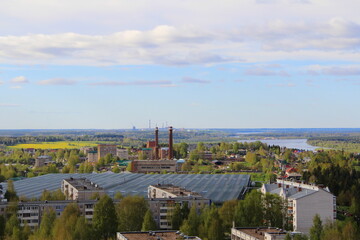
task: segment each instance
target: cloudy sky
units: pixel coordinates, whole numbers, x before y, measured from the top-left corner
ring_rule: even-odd
[[[116,0],[13,0],[0,2],[0,129],[23,129],[116,128],[147,127],[149,119],[160,127],[166,122],[176,127],[196,128],[331,127],[360,127],[360,0],[152,0],[136,0],[132,1]]]

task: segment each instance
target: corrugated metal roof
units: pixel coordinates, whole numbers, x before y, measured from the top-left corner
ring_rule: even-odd
[[[111,173],[63,174],[49,174],[14,182],[15,188],[19,196],[25,196],[29,198],[40,197],[44,189],[53,191],[60,188],[63,179],[72,177],[77,178],[84,177],[97,184],[108,192],[110,196],[116,192],[120,192],[124,195],[136,195],[147,196],[147,189],[149,185],[158,184],[171,184],[179,186],[191,191],[197,192],[203,196],[210,199],[214,202],[222,202],[233,199],[237,199],[249,183],[250,179],[250,175],[234,174],[148,174],[126,173]],[[7,183],[2,183],[5,190]]]

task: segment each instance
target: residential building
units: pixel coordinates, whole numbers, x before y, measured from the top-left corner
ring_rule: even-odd
[[[156,185],[150,185],[148,188],[148,202],[153,215],[155,221],[160,229],[172,229],[171,220],[171,215],[177,204],[181,207],[187,205],[189,209],[194,205],[198,211],[202,208],[211,204],[210,200],[201,196],[199,193],[193,192],[181,187],[168,184],[160,184]]]
[[[120,160],[128,160],[129,158],[129,156],[128,149],[124,148],[122,149],[117,149],[117,151],[116,156],[119,157]]]
[[[33,229],[39,226],[43,215],[47,210],[52,209],[55,211],[57,217],[59,217],[64,210],[67,205],[71,203],[76,203],[79,207],[81,215],[85,217],[89,221],[91,221],[93,217],[94,205],[96,204],[96,200],[74,201],[65,200],[63,201],[43,201],[19,202],[18,205],[17,216],[22,227],[26,224]],[[0,215],[5,215],[9,203],[5,202],[0,202]]]
[[[91,163],[96,163],[98,159],[98,152],[96,151],[89,151],[87,154],[87,161]]]
[[[87,155],[90,151],[94,151],[94,148],[92,147],[82,147],[81,146],[80,151]]]
[[[118,232],[117,235],[117,240],[168,240],[180,240],[187,239],[198,240],[202,240],[198,237],[194,236],[187,236],[180,232],[181,231],[177,231],[171,230],[173,231],[159,231],[139,232],[121,232],[123,233]]]
[[[281,240],[285,239],[287,233],[281,229],[269,227],[244,228],[237,228],[233,227],[231,230],[231,240]]]
[[[72,177],[68,179],[63,179],[61,187],[61,191],[63,192],[66,197],[67,200],[87,200],[91,199],[94,195],[94,194],[98,194],[100,196],[104,195],[105,193],[104,189],[100,187],[96,184],[90,181],[85,178],[72,178]]]
[[[98,150],[98,161],[101,158],[105,157],[107,154],[111,154],[112,156],[116,156],[117,152],[117,145],[109,144],[99,144],[98,147],[97,152]]]
[[[54,163],[54,161],[52,161],[52,157],[47,155],[42,155],[44,156],[40,156],[36,158],[34,167],[42,167],[52,163]]]
[[[271,193],[279,195],[288,202],[288,213],[291,217],[294,231],[299,232],[308,233],[313,223],[313,218],[317,213],[324,223],[328,220],[333,221],[336,217],[336,197],[330,192],[328,188],[322,188],[318,186],[300,183],[281,180],[277,180],[277,184],[263,184],[261,189],[262,193]]]
[[[177,172],[181,170],[181,167],[183,163],[182,161],[174,160],[133,160],[131,163],[132,172],[139,173],[149,173],[153,172],[156,173],[160,173],[164,171],[169,172]]]

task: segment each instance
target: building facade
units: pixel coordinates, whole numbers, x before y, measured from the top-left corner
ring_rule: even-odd
[[[98,153],[98,161],[101,158],[105,157],[107,154],[111,154],[112,156],[116,156],[117,154],[117,145],[107,144],[99,144],[98,147],[97,151]]]
[[[105,194],[105,190],[96,184],[90,181],[85,178],[70,178],[68,179],[63,179],[61,187],[61,191],[63,192],[66,197],[67,200],[77,200],[81,201],[84,200],[88,200],[92,198],[96,195],[101,196]]]
[[[330,192],[328,188],[322,188],[317,186],[287,181],[278,180],[276,184],[264,184],[261,189],[262,193],[271,193],[276,194],[287,200],[288,206],[288,213],[292,221],[294,231],[301,232],[308,234],[313,222],[313,218],[317,213],[324,223],[328,220],[333,221],[336,217],[336,197]]]
[[[184,208],[186,204],[189,209],[194,205],[199,212],[203,207],[211,205],[211,201],[208,199],[203,197],[199,194],[185,189],[180,187],[169,184],[164,185],[159,184],[157,185],[150,185],[148,188],[148,200],[149,206],[155,221],[160,229],[172,229],[171,220],[171,215],[176,205]]]
[[[244,228],[234,228],[234,226],[231,230],[231,240],[281,240],[285,239],[287,233],[281,229],[269,227]]]
[[[132,172],[139,173],[152,173],[150,172],[158,173],[165,172],[163,171],[170,172],[177,172],[181,170],[182,162],[178,162],[177,160],[134,160],[131,162],[131,166]]]

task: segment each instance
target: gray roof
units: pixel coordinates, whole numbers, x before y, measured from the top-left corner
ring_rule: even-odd
[[[25,196],[29,198],[40,197],[44,189],[53,191],[60,188],[62,180],[70,177],[77,178],[86,178],[102,187],[111,196],[116,192],[120,192],[124,195],[136,195],[147,196],[147,189],[149,185],[159,184],[171,184],[179,186],[198,193],[204,197],[210,199],[214,202],[223,202],[227,200],[235,199],[239,198],[245,187],[249,185],[250,175],[234,174],[149,174],[127,173],[113,173],[108,173],[67,174],[49,174],[17,181],[14,182],[15,189],[19,196]],[[1,183],[5,189],[7,183]]]
[[[298,199],[312,194],[318,191],[309,189],[304,189],[300,192],[297,192],[297,193],[290,196],[289,197],[289,198],[294,199]]]

